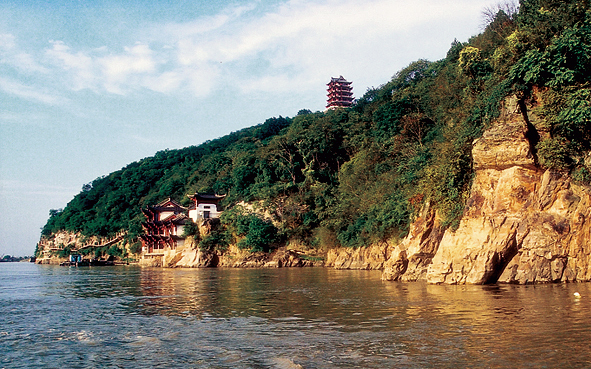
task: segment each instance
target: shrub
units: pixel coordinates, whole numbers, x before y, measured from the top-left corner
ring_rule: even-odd
[[[70,244],[64,247],[63,248],[63,244],[60,244],[60,246],[62,246],[61,250],[57,251],[57,256],[61,258],[67,257],[70,255],[72,247]]]
[[[553,138],[548,138],[541,141],[537,146],[537,152],[539,162],[544,168],[558,170],[567,170],[573,164],[569,154],[568,143],[566,139],[562,137],[555,137]]]
[[[579,167],[574,170],[572,174],[572,177],[575,182],[576,183],[584,185],[590,185],[591,183],[591,171],[585,167]]]
[[[222,251],[226,249],[228,245],[228,238],[227,233],[220,229],[214,229],[210,234],[206,236],[199,242],[198,246],[200,250],[205,251],[222,250]]]
[[[185,237],[191,236],[195,236],[199,234],[199,228],[197,224],[191,221],[191,222],[188,223],[184,225],[183,233],[182,236]]]
[[[248,249],[252,252],[262,251],[267,252],[271,249],[273,244],[278,240],[277,229],[270,221],[263,219],[255,215],[247,215],[243,221],[243,228],[246,222],[248,225],[244,238],[240,240],[237,246],[242,249]]]
[[[140,254],[142,247],[142,243],[139,241],[135,241],[137,242],[132,243],[130,247],[129,248],[130,253],[135,254]]]
[[[121,258],[123,255],[123,250],[117,245],[112,245],[106,250],[106,254],[112,256]]]

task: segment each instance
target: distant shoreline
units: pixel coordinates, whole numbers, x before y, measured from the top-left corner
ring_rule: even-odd
[[[0,258],[0,262],[34,262],[34,258],[29,256],[19,257],[15,257],[8,255],[7,255]]]

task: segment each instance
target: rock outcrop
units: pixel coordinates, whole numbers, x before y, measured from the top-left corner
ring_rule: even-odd
[[[591,280],[591,191],[587,188],[573,184],[567,173],[544,171],[538,166],[532,149],[536,135],[534,125],[515,101],[508,104],[503,116],[474,143],[472,152],[475,174],[466,208],[457,230],[441,230],[436,213],[427,207],[414,223],[408,236],[394,251],[384,267],[383,280],[409,280],[426,279],[429,283],[480,284],[500,282],[525,284],[529,283]]]
[[[373,270],[382,270],[387,259],[388,261],[394,248],[388,243],[383,243],[381,244],[373,245],[366,248],[359,248],[355,249],[343,247],[329,250],[326,257],[325,266],[337,269],[350,269]]]
[[[270,268],[293,267],[300,267],[323,266],[322,259],[310,258],[303,253],[283,247],[280,248],[271,253],[258,252],[252,253],[248,250],[242,250],[233,245],[221,256],[219,266],[239,268]]]
[[[68,255],[81,253],[86,255],[95,248],[116,245],[120,246],[124,250],[128,251],[130,245],[126,244],[124,240],[125,232],[120,232],[116,235],[110,238],[106,238],[95,236],[90,237],[84,236],[79,232],[59,231],[48,237],[42,236],[37,246],[37,253],[36,264],[59,264],[70,259]],[[92,258],[95,255],[91,255],[86,258]]]
[[[398,245],[394,248],[389,259],[384,263],[384,267],[382,279],[387,280],[395,280],[414,281],[426,279],[427,268],[431,263],[434,257],[444,233],[444,229],[441,225],[440,220],[436,215],[436,212],[427,204],[417,218],[411,225],[408,236]]]
[[[240,249],[235,245],[231,245],[223,252],[202,250],[198,248],[192,237],[188,237],[183,244],[174,249],[166,248],[156,255],[144,255],[139,262],[140,266],[153,267],[167,267],[171,268],[178,267],[194,268],[211,267],[252,268],[308,267],[317,266],[323,266],[323,258],[307,255],[306,253],[282,247],[271,253],[259,252],[251,252],[246,249]]]

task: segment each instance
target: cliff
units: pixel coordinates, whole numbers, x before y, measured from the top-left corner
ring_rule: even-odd
[[[536,116],[527,112],[533,107],[509,98],[505,104],[502,115],[473,145],[472,153],[475,174],[466,207],[458,228],[442,230],[437,214],[427,207],[413,224],[407,238],[397,246],[385,265],[383,280],[409,280],[426,279],[429,283],[478,284],[501,282],[507,283],[566,282],[591,280],[590,212],[591,192],[589,188],[574,184],[571,178],[565,173],[541,169],[536,163],[536,158],[532,148],[539,136],[535,127],[541,125]]]
[[[350,269],[373,270],[382,270],[384,267],[384,263],[389,259],[394,247],[393,247],[391,243],[384,242],[379,244],[373,245],[363,248],[351,249],[353,248],[337,248],[329,250],[326,255],[325,266],[337,269]]]
[[[51,234],[49,237],[42,237],[37,245],[36,256],[36,263],[41,264],[58,264],[69,260],[69,254],[79,254],[83,255],[85,259],[93,259],[102,257],[107,258],[111,256],[121,259],[124,255],[133,256],[130,250],[130,245],[125,240],[125,232],[121,231],[114,236],[109,238],[94,236],[84,236],[79,232],[62,231]]]

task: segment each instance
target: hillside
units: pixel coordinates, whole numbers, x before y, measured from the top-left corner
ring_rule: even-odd
[[[323,249],[339,247],[360,248],[406,237],[413,222],[427,205],[438,216],[439,228],[453,231],[460,227],[475,174],[472,144],[499,120],[506,98],[513,98],[525,119],[533,167],[569,175],[577,185],[588,186],[591,181],[590,139],[591,99],[590,87],[591,17],[588,1],[522,0],[516,13],[509,5],[488,10],[489,23],[481,34],[463,43],[455,40],[444,59],[433,62],[419,60],[411,63],[380,87],[370,89],[350,108],[316,113],[303,109],[293,118],[270,118],[264,123],[197,146],[160,152],[87,184],[63,210],[52,210],[41,235],[49,237],[60,231],[78,232],[87,237],[111,237],[125,229],[128,244],[137,245],[143,219],[140,209],[169,197],[186,206],[190,201],[186,195],[197,192],[227,194],[222,204],[225,210],[219,229],[200,241],[201,249],[222,250],[239,239],[251,240],[241,244],[245,249],[265,251],[292,242]],[[255,204],[272,217],[273,222],[234,206],[241,202]]]

